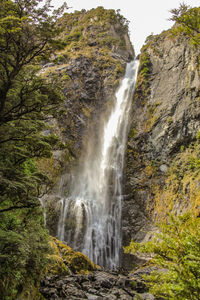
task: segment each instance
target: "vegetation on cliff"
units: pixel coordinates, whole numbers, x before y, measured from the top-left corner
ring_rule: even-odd
[[[150,275],[146,275],[145,279],[152,293],[162,299],[200,299],[200,261],[199,252],[200,248],[199,237],[200,222],[199,217],[199,157],[199,118],[195,116],[199,115],[199,97],[200,93],[199,86],[200,79],[199,74],[199,63],[200,45],[199,41],[200,27],[200,8],[190,8],[182,4],[178,9],[172,10],[172,19],[177,22],[173,28],[156,36],[149,36],[142,50],[141,63],[135,97],[135,106],[141,112],[139,121],[133,122],[132,129],[136,134],[129,136],[128,158],[130,177],[133,183],[133,194],[136,199],[135,202],[144,207],[144,215],[155,221],[159,234],[155,235],[156,227],[149,242],[139,244],[132,241],[125,251],[143,256],[150,260],[147,266],[147,270],[154,270]],[[131,171],[131,158],[132,166],[137,170]],[[177,71],[178,79],[174,75]],[[140,237],[144,237],[141,230]],[[145,96],[145,90],[149,92]]]
[[[98,7],[89,11],[84,10],[80,11],[76,11],[73,13],[65,13],[62,18],[61,17],[57,23],[58,27],[62,28],[61,36],[63,48],[56,52],[54,57],[52,57],[52,62],[60,65],[67,66],[73,60],[83,57],[90,59],[95,67],[101,70],[102,76],[106,75],[107,80],[109,80],[111,85],[113,83],[117,86],[119,79],[123,74],[125,70],[125,65],[122,64],[118,56],[124,52],[125,56],[128,48],[129,55],[128,60],[132,58],[134,52],[131,43],[127,40],[128,26],[128,21],[119,12],[112,9],[107,10],[102,7]],[[71,75],[67,73],[61,74],[65,85],[69,80],[68,87],[70,83]],[[49,75],[49,73],[56,73],[56,69],[53,65],[52,68],[48,68],[44,74],[44,76]]]
[[[152,190],[154,194],[154,209],[157,213],[156,214],[155,219],[160,220],[165,217],[167,213],[174,212],[182,213],[190,209],[196,217],[199,213],[199,196],[200,189],[199,185],[200,175],[199,173],[200,169],[200,148],[199,139],[197,133],[197,140],[193,142],[186,146],[182,145],[178,153],[174,156],[170,166],[168,170],[165,175],[165,186],[160,186],[156,185],[152,186]]]
[[[191,8],[183,3],[178,9],[172,9],[171,11],[172,15],[171,20],[176,21],[177,26],[172,30],[176,33],[180,33],[181,32],[185,34],[189,37],[190,37],[191,43],[196,46],[200,46],[200,7],[197,7]]]

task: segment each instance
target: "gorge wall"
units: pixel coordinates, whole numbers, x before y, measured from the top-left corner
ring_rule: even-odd
[[[168,213],[180,214],[191,209],[195,215],[199,213],[199,199],[200,179],[199,175],[200,149],[199,141],[200,119],[200,78],[199,51],[191,44],[189,38],[181,34],[173,36],[173,29],[164,32],[159,35],[149,37],[146,44],[142,49],[140,56],[140,66],[135,94],[133,100],[132,119],[127,148],[124,187],[125,194],[123,212],[123,219],[124,244],[128,244],[131,238],[140,241],[145,237],[147,231],[153,229],[151,221],[159,221],[166,217]]]
[[[199,173],[200,163],[200,147],[199,143],[200,135],[200,87],[199,52],[183,34],[173,35],[173,30],[168,30],[158,35],[149,37],[140,54],[140,64],[135,94],[132,103],[132,110],[126,155],[126,164],[124,172],[123,193],[122,228],[123,246],[128,245],[132,238],[138,241],[149,238],[152,234],[145,234],[153,229],[153,222],[165,218],[168,213],[172,212],[178,214],[191,209],[198,215],[199,207],[200,177]],[[40,168],[46,170],[51,175],[54,185],[52,191],[44,200],[46,211],[46,222],[51,234],[56,237],[60,210],[59,201],[63,195],[68,195],[71,170],[84,158],[83,154],[88,137],[96,134],[101,113],[110,107],[120,80],[124,74],[126,63],[134,58],[134,51],[129,40],[127,22],[119,13],[99,7],[90,11],[83,11],[65,15],[60,21],[60,26],[65,26],[61,36],[65,44],[65,48],[57,53],[52,59],[52,63],[44,65],[41,72],[42,76],[55,76],[60,78],[66,99],[59,118],[51,121],[51,130],[61,137],[64,146],[62,150],[54,152],[54,158],[40,161]],[[129,259],[124,265],[130,265]]]

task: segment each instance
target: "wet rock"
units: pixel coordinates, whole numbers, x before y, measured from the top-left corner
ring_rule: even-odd
[[[125,276],[121,274],[103,271],[96,271],[91,273],[88,275],[72,275],[59,278],[58,276],[46,277],[41,282],[40,291],[43,296],[47,299],[53,300],[54,299],[67,299],[71,300],[76,299],[103,300],[108,299],[119,300],[148,299],[156,299],[155,297],[149,294],[147,289],[144,283],[139,275],[134,274],[134,279],[132,279],[133,275],[129,276]],[[135,298],[133,297],[140,297],[141,298]]]

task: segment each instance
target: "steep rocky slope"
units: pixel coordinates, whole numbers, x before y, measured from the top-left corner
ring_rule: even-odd
[[[200,84],[199,51],[192,45],[187,37],[180,34],[176,36],[172,35],[172,29],[156,36],[150,36],[140,55],[140,66],[135,95],[133,101],[132,119],[127,148],[125,176],[125,191],[123,211],[123,229],[124,245],[132,238],[140,241],[151,228],[152,221],[161,220],[170,212],[179,214],[191,208],[195,214],[199,213],[199,200],[200,178],[199,174],[200,158],[199,132],[200,128]]]

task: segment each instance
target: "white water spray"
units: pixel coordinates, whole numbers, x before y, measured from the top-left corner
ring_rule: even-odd
[[[114,104],[108,120],[103,122],[97,134],[96,138],[92,137],[88,140],[88,145],[83,165],[79,167],[79,169],[72,182],[72,190],[71,194],[68,198],[60,200],[60,206],[61,210],[58,228],[58,238],[65,241],[75,249],[83,252],[95,263],[110,269],[118,267],[120,263],[121,235],[121,212],[122,190],[121,184],[124,161],[124,154],[126,147],[127,134],[130,108],[136,80],[137,72],[138,60],[127,64],[125,76],[116,94],[116,100]]]

